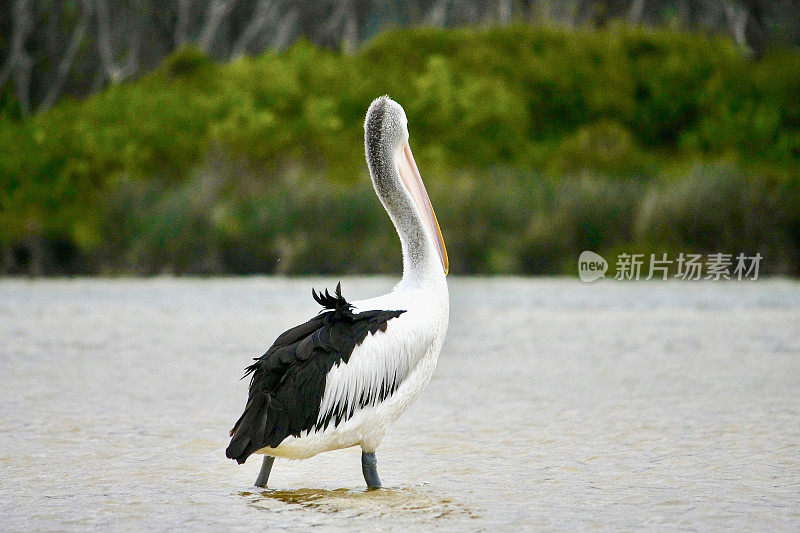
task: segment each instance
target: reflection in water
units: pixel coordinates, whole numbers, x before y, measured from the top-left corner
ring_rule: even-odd
[[[800,283],[777,280],[748,283],[583,283],[568,280],[448,279],[452,293],[450,327],[436,372],[424,394],[391,428],[377,453],[381,478],[388,488],[365,491],[358,448],[330,452],[302,461],[276,460],[267,491],[252,488],[261,461],[238,464],[224,458],[229,429],[242,410],[248,382],[239,380],[245,367],[283,331],[318,312],[308,287],[334,287],[337,280],[247,278],[226,280],[98,280],[0,281],[0,530],[270,530],[427,530],[434,526],[447,530],[665,530],[800,530],[800,452]],[[353,300],[387,292],[392,279],[343,279],[344,293]]]
[[[246,499],[249,505],[255,508],[277,512],[283,511],[286,505],[297,506],[325,513],[343,513],[349,516],[370,517],[374,518],[402,513],[404,523],[442,518],[456,514],[470,516],[468,508],[445,498],[438,498],[431,494],[413,489],[382,488],[377,490],[357,490],[341,488],[331,490],[303,488],[295,490],[277,490],[269,489],[252,492],[244,491],[237,493]]]

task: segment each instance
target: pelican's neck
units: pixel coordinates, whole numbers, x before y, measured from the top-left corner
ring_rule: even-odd
[[[378,196],[391,219],[395,227],[401,242],[403,261],[403,278],[400,285],[421,287],[445,284],[445,275],[438,252],[421,216],[410,195],[406,190],[399,174],[396,157],[397,153],[381,148],[367,153],[368,164],[374,187]]]

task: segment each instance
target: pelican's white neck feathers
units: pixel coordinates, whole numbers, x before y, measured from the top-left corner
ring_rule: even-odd
[[[403,261],[403,279],[400,286],[444,285],[448,266],[446,252],[437,221],[415,163],[408,144],[409,137],[405,112],[401,106],[386,96],[375,100],[368,110],[365,122],[365,149],[367,162],[375,191],[395,226],[401,242]]]

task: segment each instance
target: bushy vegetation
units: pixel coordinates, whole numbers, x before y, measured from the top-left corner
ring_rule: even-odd
[[[217,65],[190,47],[172,55],[158,70],[133,83],[115,86],[86,101],[65,100],[48,112],[26,120],[0,115],[0,236],[5,272],[57,273],[386,272],[399,268],[399,250],[392,228],[368,182],[363,153],[363,115],[372,98],[387,93],[404,105],[410,122],[411,143],[445,234],[454,273],[573,273],[576,256],[587,247],[601,253],[619,250],[725,252],[762,252],[766,271],[800,274],[800,56],[776,50],[757,63],[746,60],[728,40],[692,34],[615,28],[595,32],[516,27],[490,30],[409,30],[381,35],[358,55],[335,54],[301,41],[285,52]]]

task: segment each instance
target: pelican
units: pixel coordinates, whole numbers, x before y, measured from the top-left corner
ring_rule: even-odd
[[[368,489],[381,488],[375,453],[390,426],[421,394],[433,374],[448,326],[449,298],[446,277],[449,267],[446,249],[439,225],[409,146],[408,124],[404,108],[386,96],[374,100],[368,109],[364,126],[366,159],[374,188],[396,229],[402,245],[403,277],[390,293],[350,303],[342,296],[340,283],[333,293],[311,291],[314,298],[323,308],[318,315],[280,335],[266,353],[245,370],[251,377],[247,406],[229,434],[232,438],[225,455],[241,464],[253,453],[265,455],[255,486],[266,487],[274,458],[305,459],[323,452],[361,445],[362,470]]]

